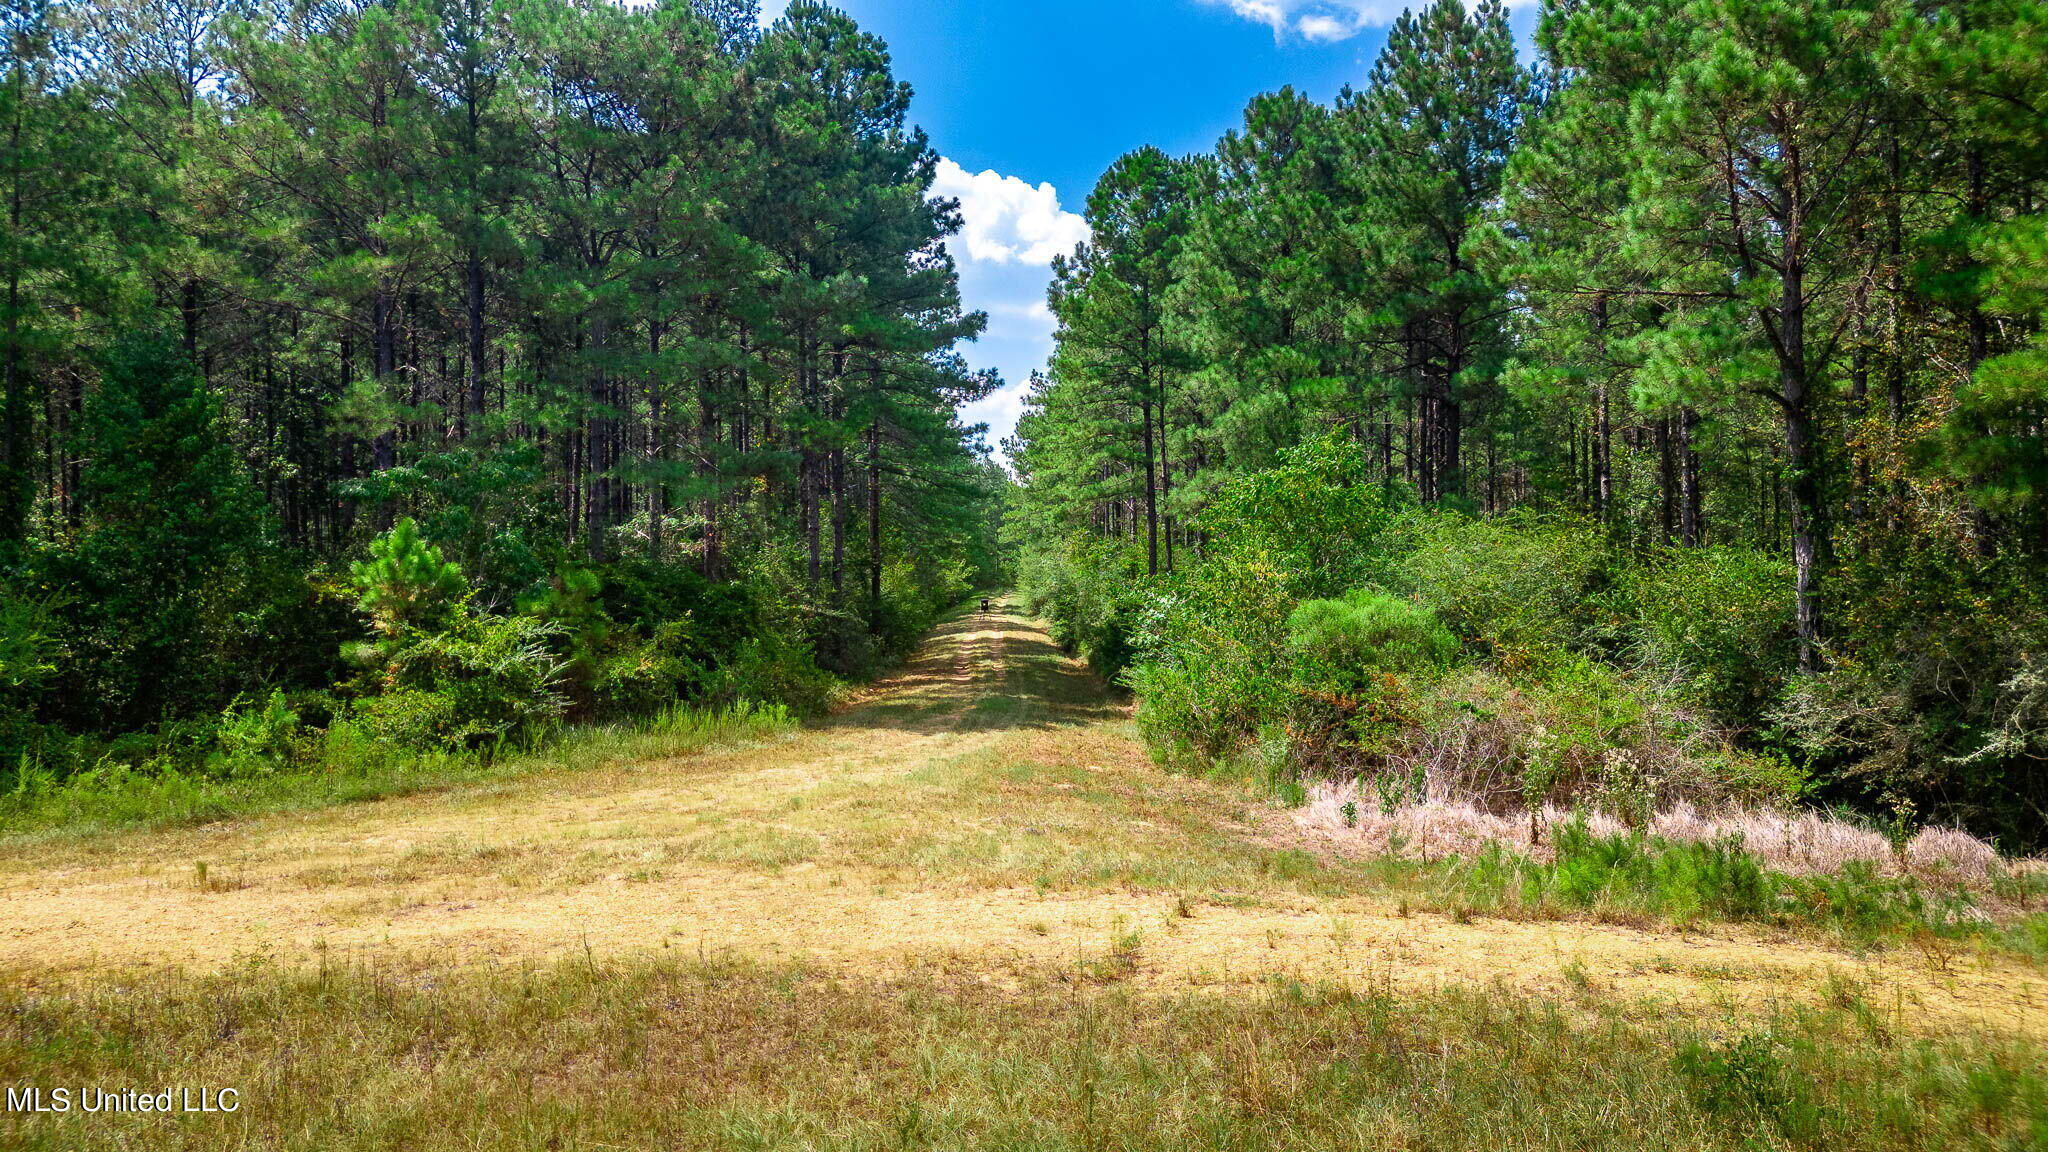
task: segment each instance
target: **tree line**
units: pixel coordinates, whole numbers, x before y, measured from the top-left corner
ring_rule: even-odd
[[[1166,574],[1211,550],[1219,492],[1324,436],[1351,444],[1387,494],[1449,512],[1576,517],[1630,555],[1735,551],[1789,561],[1785,624],[1797,656],[1786,681],[1809,704],[1831,692],[1835,758],[1881,758],[1900,773],[1933,778],[1997,741],[2011,770],[2036,771],[2039,610],[2047,536],[2048,343],[2041,336],[2048,284],[2048,21],[2037,3],[1869,0],[1557,0],[1544,6],[1531,62],[1520,59],[1502,5],[1443,0],[1397,19],[1368,78],[1324,104],[1289,89],[1258,97],[1211,153],[1180,158],[1146,147],[1118,161],[1088,200],[1089,242],[1059,268],[1051,302],[1061,324],[1054,366],[1036,385],[1015,445],[1032,535],[1124,541],[1144,574]],[[1754,733],[1786,728],[1789,698],[1737,718]]]
[[[1003,478],[955,409],[999,384],[957,353],[986,323],[963,307],[946,239],[960,226],[957,203],[931,197],[936,160],[882,43],[831,6],[800,0],[766,29],[752,0],[151,0],[6,0],[0,100],[0,276],[0,555],[11,613],[40,638],[12,650],[12,716],[24,732],[141,729],[269,688],[321,690],[349,676],[340,641],[364,632],[345,573],[367,543],[407,524],[413,567],[455,564],[477,609],[506,614],[592,592],[623,631],[694,620],[678,651],[709,665],[764,628],[828,671],[867,669],[990,570],[989,509]]]

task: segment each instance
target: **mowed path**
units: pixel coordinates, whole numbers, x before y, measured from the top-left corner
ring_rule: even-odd
[[[2035,968],[1994,955],[1851,954],[1797,938],[1732,929],[1665,933],[1578,922],[1525,922],[1407,914],[1355,864],[1309,857],[1286,819],[1235,786],[1164,775],[1146,760],[1123,704],[1054,647],[1039,624],[1007,608],[961,616],[939,629],[910,664],[833,720],[778,741],[616,769],[540,774],[520,781],[188,830],[0,846],[0,978],[35,983],[121,977],[148,968],[214,969],[238,963],[360,963],[409,967],[535,964],[582,956],[661,955],[797,963],[856,978],[934,966],[1002,986],[1053,973],[1164,990],[1247,988],[1282,977],[1392,990],[1478,983],[1561,994],[1629,997],[1647,1010],[1698,1015],[1821,1002],[1850,988],[1910,1031],[1990,1028],[2048,1036],[2048,981]]]

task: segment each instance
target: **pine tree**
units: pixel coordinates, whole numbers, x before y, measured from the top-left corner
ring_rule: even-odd
[[[208,697],[219,669],[210,662],[207,636],[255,555],[269,546],[271,527],[260,497],[224,433],[218,397],[201,379],[178,341],[158,335],[126,338],[108,352],[86,411],[79,449],[84,455],[83,524],[63,562],[78,592],[70,610],[76,638],[89,653],[83,663],[101,668],[105,680],[94,685],[93,706],[130,725],[151,722],[173,702]]]
[[[1431,501],[1463,495],[1465,426],[1488,404],[1505,356],[1506,297],[1472,261],[1466,242],[1499,190],[1531,81],[1518,65],[1503,6],[1493,0],[1469,12],[1459,0],[1443,1],[1397,19],[1365,90],[1340,97],[1338,114],[1350,145],[1345,175],[1363,209],[1352,227],[1372,273],[1359,326],[1418,404],[1418,422],[1410,453],[1422,497]]]
[[[1168,297],[1175,281],[1174,265],[1186,225],[1184,178],[1180,168],[1160,150],[1147,149],[1122,157],[1100,180],[1086,207],[1092,238],[1076,258],[1056,260],[1051,302],[1061,324],[1057,373],[1071,390],[1095,395],[1083,403],[1101,406],[1093,422],[1113,439],[1108,457],[1137,460],[1129,475],[1139,482],[1149,573],[1161,571],[1161,503],[1170,497],[1172,487],[1168,414],[1184,359],[1168,330]],[[1164,568],[1172,568],[1173,521],[1167,512]]]

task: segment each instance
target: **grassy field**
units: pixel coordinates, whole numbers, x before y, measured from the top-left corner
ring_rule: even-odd
[[[238,1147],[408,1149],[1473,1149],[1572,1148],[1736,1149],[2033,1148],[2048,1142],[2048,1087],[2032,1045],[1995,1035],[1915,1039],[1895,1013],[1841,986],[1821,1008],[1700,1020],[1635,1011],[1588,988],[1567,997],[1529,996],[1480,986],[1419,994],[1273,980],[1248,996],[1158,995],[1120,984],[1115,964],[1004,988],[940,967],[886,980],[841,980],[790,967],[596,960],[445,976],[357,969],[292,974],[246,968],[206,977],[157,977],[68,996],[8,997],[9,1041],[0,1076],[46,1082],[239,1085],[247,1104],[232,1118],[127,1116],[16,1122],[7,1144],[26,1149]]]
[[[1006,1149],[1303,1148],[2027,1148],[2048,1146],[2048,981],[2016,918],[1921,932],[1910,917],[1874,933],[1793,918],[1657,912],[1618,887],[1606,898],[1525,902],[1526,877],[1428,871],[1323,853],[1290,816],[1235,784],[1162,775],[1135,741],[1125,708],[1014,612],[952,620],[903,672],[827,724],[741,746],[508,777],[341,807],[279,809],[220,824],[9,841],[0,852],[0,1085],[238,1088],[246,1104],[234,1116],[0,1116],[0,1146],[39,1148],[573,1148]]]

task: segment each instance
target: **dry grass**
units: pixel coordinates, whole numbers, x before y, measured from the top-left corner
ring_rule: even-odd
[[[1845,981],[1818,1008],[1698,1021],[1611,995],[1587,972],[1559,997],[1532,997],[1479,987],[1398,996],[1371,989],[1275,980],[1237,997],[1154,995],[1119,981],[1128,956],[1117,953],[1003,989],[937,966],[892,979],[836,979],[795,968],[713,963],[569,961],[557,966],[453,974],[359,967],[292,974],[252,966],[204,977],[157,975],[122,984],[0,990],[0,1083],[237,1087],[246,1104],[230,1117],[84,1116],[0,1117],[0,1145],[29,1150],[394,1149],[662,1149],[947,1150],[1286,1149],[1310,1152],[1375,1149],[1933,1150],[2038,1147],[2048,1132],[2048,1089],[2036,1049],[1991,1035],[1902,1044],[1897,1011]]]
[[[1677,843],[1709,843],[1737,837],[1746,851],[1769,867],[1800,877],[1836,873],[1852,863],[1866,864],[1881,876],[1911,879],[1934,886],[1988,889],[2017,872],[2039,871],[2039,861],[2005,861],[1989,843],[1954,829],[1923,829],[1901,844],[1869,828],[1815,812],[1732,808],[1715,813],[1682,801],[1654,815],[1639,830],[1601,812],[1575,812],[1547,806],[1541,811],[1497,813],[1464,801],[1385,806],[1352,784],[1316,784],[1296,818],[1301,825],[1359,855],[1399,855],[1427,861],[1477,853],[1496,843],[1547,860],[1558,825],[1580,821],[1596,836],[1620,836],[1635,831]]]
[[[1266,834],[1285,817],[1229,785],[1163,776],[1150,766],[1119,705],[1026,620],[1003,615],[956,620],[897,678],[825,726],[767,744],[204,827],[0,847],[0,1081],[242,1086],[252,1106],[232,1120],[0,1120],[0,1147],[1069,1149],[1467,1147],[1945,1147],[2024,1134],[2039,1113],[2035,1039],[2048,1031],[2048,977],[1998,950],[1949,944],[1854,955],[1826,942],[1712,925],[1682,935],[1604,924],[1416,912],[1367,863],[1320,859]],[[1757,1106],[1702,1103],[1725,1078],[1826,1105],[1790,1135]],[[1710,1071],[1726,1042],[1760,1035],[1769,1059],[1735,1048],[1736,1074]]]

